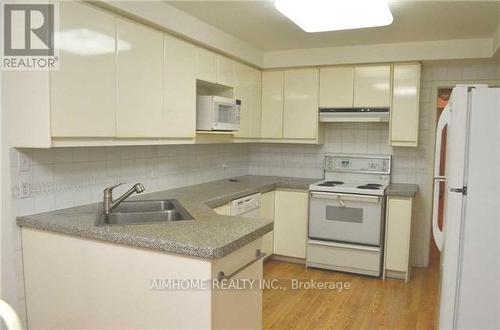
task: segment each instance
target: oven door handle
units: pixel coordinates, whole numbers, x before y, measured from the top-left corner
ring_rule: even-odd
[[[341,201],[341,205],[344,207],[343,201],[357,201],[364,202],[381,203],[383,196],[356,195],[336,193],[318,192],[310,192],[310,197],[320,199],[328,199],[332,200]]]

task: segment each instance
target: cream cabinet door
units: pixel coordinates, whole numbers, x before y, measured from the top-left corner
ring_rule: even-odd
[[[82,2],[60,1],[60,20],[59,31],[56,35],[55,45],[59,50],[59,70],[50,71],[51,133],[55,137],[115,137],[115,23],[114,18],[111,14]]]
[[[249,137],[255,138],[259,138],[261,130],[261,105],[262,107],[261,98],[262,80],[262,76],[261,71],[253,68],[249,68],[250,80],[249,93],[250,97],[249,99],[250,107],[252,110],[251,129],[250,127],[251,136]]]
[[[265,219],[274,219],[275,199],[275,192],[271,191],[261,195],[260,216]],[[262,237],[262,248],[261,250],[269,256],[273,254],[274,248],[273,236],[275,235],[273,230]]]
[[[228,203],[221,206],[215,208],[212,210],[218,214],[225,215],[231,215],[230,208],[231,210],[230,203]]]
[[[410,237],[411,224],[412,206],[412,198],[398,197],[389,197],[387,203],[386,238],[385,267],[386,270],[408,273],[409,259]]]
[[[234,72],[235,70],[234,65],[234,61],[226,57],[221,55],[217,55],[217,84],[232,87],[234,86]]]
[[[398,64],[394,65],[393,80],[393,95],[391,111],[391,145],[396,146],[411,146],[416,147],[418,144],[419,105],[420,73],[420,64],[417,63],[413,64]]]
[[[389,107],[391,103],[391,69],[390,65],[382,65],[378,66],[359,66],[354,68],[354,107]]]
[[[319,108],[348,108],[353,106],[354,71],[353,67],[348,66],[344,67],[338,67],[320,68],[320,81],[319,104]]]
[[[117,123],[117,137],[160,137],[164,135],[163,120],[163,60],[164,36],[161,32],[128,20],[118,18],[116,22],[117,42],[117,72],[116,89],[117,107],[116,111]]]
[[[195,136],[196,126],[196,46],[169,35],[165,34],[164,45],[164,52],[165,56],[164,65],[164,84],[163,103],[164,111],[163,130],[165,137],[170,137],[187,138]]]
[[[260,137],[261,113],[261,101],[260,97],[261,83],[261,78],[260,71],[239,63],[235,63],[235,77],[234,98],[241,101],[240,130],[235,135],[236,137],[243,138],[256,138]]]
[[[210,51],[203,48],[198,47],[196,50],[196,78],[204,81],[213,83],[217,83],[217,55]]]
[[[214,286],[212,290],[212,302],[211,306],[212,314],[212,323],[210,329],[262,329],[262,290],[259,286],[259,282],[263,277],[263,258],[257,259],[256,252],[262,245],[261,238],[253,241],[222,258],[216,259],[212,262],[212,279],[217,280],[219,272],[223,272],[225,276],[231,277],[227,280],[224,280],[225,287]],[[238,288],[230,287],[229,284],[243,283],[243,280],[254,281],[254,286],[242,287]]]
[[[284,82],[284,105],[283,134],[284,138],[290,138],[311,139],[316,138],[318,125],[318,105],[319,73],[318,69],[299,69],[295,70],[289,70],[285,71]]]
[[[281,191],[275,191],[274,238],[274,253],[279,255],[298,258],[305,258],[306,249],[307,231],[308,207],[308,193],[295,191]]]
[[[261,127],[261,138],[283,138],[283,114],[284,102],[283,98],[284,86],[284,71],[267,71],[262,73],[262,104]]]

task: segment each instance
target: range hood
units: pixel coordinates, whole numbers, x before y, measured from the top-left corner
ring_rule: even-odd
[[[389,108],[319,108],[319,121],[322,122],[389,122]]]

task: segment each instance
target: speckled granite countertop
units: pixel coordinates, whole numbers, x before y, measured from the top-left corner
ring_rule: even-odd
[[[413,184],[392,183],[387,187],[385,191],[385,195],[390,196],[412,197],[416,197],[415,196],[418,190],[418,185],[414,184]]]
[[[92,204],[21,217],[16,220],[18,225],[37,229],[120,244],[210,259],[222,257],[230,253],[269,232],[273,229],[272,219],[252,219],[235,216],[226,216],[215,213],[212,208],[222,205],[233,199],[258,192],[267,192],[278,188],[297,189],[307,189],[309,184],[319,180],[314,179],[262,176],[244,176],[236,178],[239,182],[232,182],[228,180],[222,180],[137,196],[134,200],[169,199],[176,198],[182,205],[196,220],[179,223],[174,222],[118,226],[95,226],[96,219],[101,203]]]

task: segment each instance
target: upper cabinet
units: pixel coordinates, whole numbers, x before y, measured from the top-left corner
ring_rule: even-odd
[[[318,143],[321,139],[319,132],[318,122],[319,70],[315,68],[310,69],[296,69],[281,71],[267,71],[262,73],[262,103],[261,126],[261,138],[279,142]]]
[[[115,19],[113,15],[84,3],[63,0],[60,4],[60,17],[59,32],[56,37],[56,45],[59,49],[59,70],[50,71],[50,102],[51,136],[56,137],[115,137]],[[41,103],[33,100],[34,111],[40,111]],[[92,44],[92,36],[100,40],[99,44]],[[22,73],[12,72],[11,75],[22,75]],[[82,39],[78,44],[73,41]]]
[[[234,63],[235,70],[234,93],[234,98],[241,101],[240,126],[240,130],[234,135],[239,138],[260,138],[261,120],[261,72],[244,64]]]
[[[419,104],[420,74],[420,63],[411,63],[409,64],[394,64],[393,87],[393,93],[391,113],[391,122],[390,137],[391,145],[396,146],[409,146],[416,147],[418,143]]]
[[[117,47],[116,72],[116,103],[117,137],[161,137],[163,133],[163,106],[162,102],[163,86],[163,34],[158,31],[137,23],[123,19],[117,19],[116,24]]]
[[[350,66],[328,67],[320,69],[320,84],[319,107],[324,108],[379,107],[390,107],[391,101],[391,65],[378,65],[376,66]]]
[[[197,79],[213,83],[217,83],[217,55],[209,50],[203,48],[197,47],[196,50],[196,77]]]
[[[3,104],[10,122],[11,145],[15,147],[37,147],[185,143],[204,142],[196,133],[196,95],[212,88],[241,102],[240,131],[224,135],[224,142],[236,141],[302,143],[321,143],[324,137],[318,118],[318,108],[391,107],[390,141],[392,146],[417,146],[418,136],[420,65],[416,63],[385,65],[362,65],[262,71],[152,28],[86,2],[74,1],[60,1],[59,31],[55,36],[55,45],[59,52],[59,69],[52,71],[6,71],[3,75],[4,89]],[[222,141],[219,136],[213,142]]]
[[[196,47],[189,43],[168,35],[164,35],[164,72],[163,76],[164,80],[163,91],[163,128],[164,136],[170,138],[191,138],[195,136],[196,126]]]
[[[284,105],[283,128],[283,137],[287,139],[312,139],[317,138],[318,124],[318,111],[319,77],[319,70],[315,68],[311,69],[306,69],[286,70],[284,74]]]
[[[261,127],[261,138],[283,138],[283,118],[284,102],[283,98],[284,94],[284,71],[267,71],[262,73],[262,104]]]
[[[319,108],[348,108],[353,107],[354,77],[354,67],[348,66],[343,67],[336,67],[320,68],[320,95]]]
[[[236,77],[238,73],[237,63],[231,59],[225,56],[217,54],[206,49],[198,47],[196,49],[196,79],[233,88],[238,82]]]
[[[379,66],[358,66],[354,67],[354,96],[353,107],[390,107],[391,103],[391,65],[381,65]]]
[[[217,83],[221,85],[233,87],[234,85],[235,66],[234,61],[224,56],[217,55]]]

